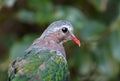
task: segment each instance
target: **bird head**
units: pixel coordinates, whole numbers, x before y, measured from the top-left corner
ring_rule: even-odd
[[[69,40],[73,40],[74,42],[80,46],[80,42],[75,36],[73,33],[73,27],[71,23],[69,21],[65,20],[58,20],[60,21],[56,21],[49,25],[48,27],[43,33],[41,37],[41,38],[46,37],[51,37],[51,39],[55,39],[59,40],[59,43],[61,43],[65,42]]]

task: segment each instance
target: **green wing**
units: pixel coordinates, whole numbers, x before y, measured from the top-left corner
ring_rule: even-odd
[[[9,72],[9,81],[67,81],[69,73],[67,63],[65,58],[63,57],[65,56],[60,55],[55,52],[51,52],[47,51],[37,53],[37,55],[33,50],[28,56],[22,59],[20,58],[16,58],[18,59],[14,60],[10,67]]]

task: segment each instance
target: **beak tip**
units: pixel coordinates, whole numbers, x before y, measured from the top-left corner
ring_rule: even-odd
[[[77,44],[78,44],[79,48],[81,46],[80,41],[76,38],[71,39]]]

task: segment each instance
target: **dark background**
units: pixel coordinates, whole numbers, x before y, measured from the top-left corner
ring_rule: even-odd
[[[26,49],[32,44],[33,40],[40,36],[42,32],[46,29],[47,26],[54,21],[62,19],[70,20],[74,27],[76,36],[81,40],[81,46],[80,48],[75,44],[71,41],[66,43],[65,45],[69,67],[71,74],[71,81],[120,81],[120,0],[0,0],[0,81],[6,81],[7,79],[7,71],[9,63],[15,58],[24,54],[25,49]]]

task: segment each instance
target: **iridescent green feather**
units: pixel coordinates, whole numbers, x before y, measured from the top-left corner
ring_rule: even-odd
[[[36,53],[37,52],[33,51],[28,55],[26,55],[28,56],[22,59],[18,58],[17,58],[11,66],[9,72],[9,81],[67,81],[67,80],[69,73],[67,63],[65,57],[61,55],[56,53],[57,52],[52,52],[46,51],[40,52],[36,54]]]

